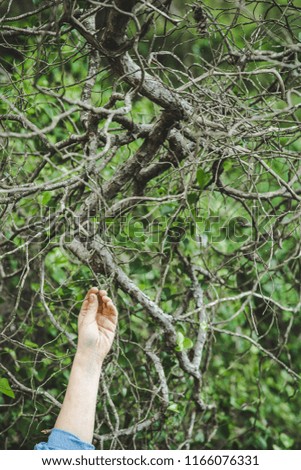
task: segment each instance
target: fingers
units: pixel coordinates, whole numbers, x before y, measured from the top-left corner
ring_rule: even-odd
[[[87,293],[80,312],[81,315],[96,318],[97,314],[102,314],[106,316],[111,316],[117,318],[118,314],[117,310],[111,298],[107,296],[107,291],[103,290],[100,290],[96,287],[91,287]],[[98,311],[98,306],[102,307],[100,311]]]
[[[94,286],[95,287],[90,288],[88,292],[93,293],[91,292],[96,293],[98,292],[98,288]]]
[[[108,293],[104,290],[100,290],[98,291],[100,296],[103,297],[101,296],[106,296],[107,294]]]
[[[92,294],[92,293],[100,296],[104,296],[108,294],[107,293],[105,290],[100,290],[96,287],[95,286],[91,288],[90,288],[87,293],[85,297],[85,301],[86,300],[88,299],[90,294]]]
[[[96,311],[94,313],[95,307],[97,311],[98,305],[98,301],[97,296],[98,292],[102,292],[106,294],[106,291],[99,291],[97,287],[93,287],[88,290],[88,291],[83,302],[80,313],[81,315],[86,316],[88,312],[92,315],[96,315]]]
[[[106,305],[111,317],[116,319],[114,320],[116,321],[118,316],[118,312],[115,306],[112,301],[109,301]]]
[[[103,297],[102,295],[103,306],[104,304],[103,313],[104,315],[109,316],[116,317],[117,319],[118,314],[117,310],[111,299],[111,298],[106,295],[104,295]]]
[[[90,297],[88,296],[93,293],[93,294],[97,294],[98,292],[98,288],[94,286],[93,287],[89,289],[85,297],[85,301],[86,300]]]

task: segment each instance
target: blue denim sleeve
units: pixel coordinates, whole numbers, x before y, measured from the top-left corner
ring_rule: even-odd
[[[81,440],[76,436],[68,432],[55,428],[51,432],[47,442],[42,442],[38,444],[34,447],[34,450],[95,450],[95,447],[93,445],[88,443]]]

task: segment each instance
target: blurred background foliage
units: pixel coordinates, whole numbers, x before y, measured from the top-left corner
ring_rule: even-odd
[[[119,307],[120,321],[116,343],[105,364],[105,374],[100,386],[96,428],[96,447],[108,449],[300,449],[300,378],[301,330],[300,307],[300,150],[300,101],[301,1],[172,1],[168,9],[164,2],[154,1],[155,10],[139,1],[135,15],[141,25],[150,22],[141,38],[134,17],[129,20],[127,36],[137,40],[129,53],[135,61],[143,63],[146,71],[191,104],[195,116],[222,124],[227,134],[185,119],[179,126],[179,132],[195,146],[193,152],[177,164],[172,164],[149,180],[142,194],[148,199],[112,216],[112,206],[136,194],[131,181],[89,217],[89,234],[102,233],[123,271],[165,312],[176,317],[177,349],[191,355],[196,342],[199,323],[187,261],[192,262],[208,308],[208,324],[202,325],[207,337],[200,369],[203,375],[202,398],[207,407],[199,411],[193,398],[194,380],[181,369],[175,352],[165,342],[160,326],[126,291],[117,288],[113,278],[96,273],[68,250],[68,243],[77,235],[75,218],[89,194],[103,186],[140,149],[145,137],[113,119],[108,125],[108,133],[116,140],[88,171],[85,162],[83,110],[76,100],[82,100],[92,48],[76,29],[61,20],[64,10],[62,1],[27,0],[1,2],[0,113],[0,246],[1,250],[0,271],[0,449],[31,449],[53,426],[68,379],[77,333],[77,315],[86,290],[93,285],[107,289]],[[89,105],[107,108],[113,93],[126,94],[132,87],[123,77],[113,73],[111,60],[101,55]],[[135,93],[127,118],[138,126],[153,126],[163,107],[143,94]],[[156,370],[147,353],[146,343],[155,334],[151,347],[161,360],[169,392],[169,403],[164,409]],[[159,412],[158,417],[140,430],[114,436],[114,432],[150,419]],[[172,151],[167,140],[153,157],[153,162],[163,161]],[[83,16],[100,2],[75,2],[75,9]],[[98,152],[102,151],[106,143],[100,134],[107,122],[103,116],[97,123],[99,133]],[[121,99],[112,106],[115,110],[124,105]]]

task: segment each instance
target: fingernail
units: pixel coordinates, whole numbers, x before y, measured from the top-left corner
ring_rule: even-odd
[[[89,299],[90,302],[94,302],[96,300],[96,296],[94,294],[90,294]]]

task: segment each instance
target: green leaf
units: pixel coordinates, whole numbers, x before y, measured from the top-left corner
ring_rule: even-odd
[[[63,269],[58,267],[59,266],[55,266],[52,273],[52,278],[53,276],[54,280],[60,284],[64,283],[65,282],[67,278],[66,274]]]
[[[223,165],[224,171],[229,171],[231,170],[233,166],[233,162],[232,161],[227,159],[228,160],[224,161]]]
[[[203,431],[202,430],[197,432],[194,438],[194,442],[201,443],[205,442],[205,436]]]
[[[185,338],[182,332],[178,331],[176,334],[176,339],[177,345],[176,350],[179,351],[183,351],[184,347],[184,340]]]
[[[15,395],[12,389],[11,388],[9,383],[7,379],[5,378],[1,378],[0,381],[0,393],[1,393],[8,396],[12,398],[15,398]]]
[[[193,343],[191,339],[187,337],[184,336],[182,332],[178,331],[177,334],[177,344],[176,351],[182,351],[186,349],[190,349],[193,347]]]
[[[171,403],[167,408],[167,410],[177,413],[179,413],[178,406],[179,405],[175,403]]]
[[[204,188],[210,180],[211,179],[211,175],[207,173],[201,168],[200,167],[197,171],[197,175],[196,176],[198,184],[201,190],[204,189]]]
[[[185,337],[183,343],[184,350],[185,349],[191,349],[193,346],[193,341],[189,338]]]
[[[293,439],[286,434],[285,433],[281,433],[280,436],[280,440],[283,445],[286,449],[288,449],[292,447],[294,443],[294,439]]]
[[[200,195],[197,192],[193,192],[188,194],[187,199],[189,204],[195,204],[198,200]]]
[[[42,204],[47,206],[48,202],[50,201],[52,197],[52,193],[48,191],[45,191],[42,196],[41,200]]]
[[[35,349],[39,347],[38,344],[35,343],[27,339],[26,339],[24,343],[27,346],[31,348],[34,348]]]

